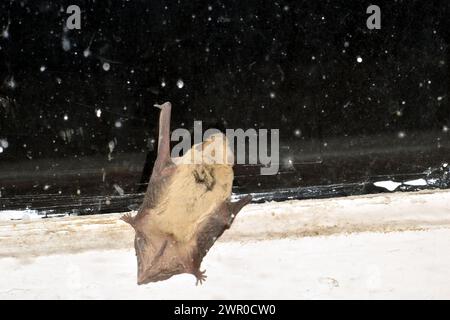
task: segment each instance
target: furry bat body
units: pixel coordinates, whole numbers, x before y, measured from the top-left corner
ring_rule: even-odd
[[[236,202],[230,201],[233,178],[233,167],[234,157],[225,136],[220,133],[213,134],[201,144],[195,145],[182,157],[171,159],[170,154],[170,126],[171,104],[167,102],[160,107],[158,153],[143,203],[136,216],[126,215],[121,218],[135,229],[135,246],[138,268],[137,283],[143,284],[167,279],[174,275],[182,273],[191,273],[197,278],[197,283],[202,283],[206,277],[200,266],[203,258],[214,243],[231,224],[242,207],[251,201],[252,197],[248,196]],[[211,151],[205,157],[204,150]],[[194,161],[200,156],[203,161]]]

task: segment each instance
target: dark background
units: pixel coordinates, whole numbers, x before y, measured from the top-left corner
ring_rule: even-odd
[[[32,1],[22,0],[0,2],[0,147],[0,208],[24,208],[81,213],[126,210],[140,202],[154,159],[158,110],[151,106],[168,100],[173,103],[172,127],[193,128],[193,120],[203,120],[204,128],[280,128],[280,173],[274,176],[260,176],[258,166],[237,166],[234,193],[256,193],[257,200],[335,196],[386,191],[373,185],[374,181],[389,179],[399,181],[424,177],[430,187],[448,187],[447,162],[450,154],[449,59],[450,10],[448,1],[267,1],[148,1]],[[80,6],[82,13],[82,30],[65,30],[66,8],[72,4]],[[381,30],[368,30],[366,9],[371,3],[381,6]],[[403,184],[399,190],[416,190]],[[181,79],[183,88],[176,86]]]

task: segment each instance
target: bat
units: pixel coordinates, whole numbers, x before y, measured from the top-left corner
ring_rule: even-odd
[[[231,202],[231,193],[234,174],[233,171],[234,155],[230,147],[226,136],[219,132],[211,135],[202,142],[195,145],[182,156],[170,158],[170,130],[171,104],[167,102],[162,105],[155,105],[160,108],[158,148],[156,159],[143,202],[136,215],[126,214],[121,219],[131,225],[135,231],[134,243],[137,259],[137,281],[138,285],[165,280],[180,273],[188,273],[196,276],[196,285],[201,284],[206,278],[205,271],[199,270],[202,260],[214,243],[233,222],[236,214],[253,199],[248,195],[237,201]]]

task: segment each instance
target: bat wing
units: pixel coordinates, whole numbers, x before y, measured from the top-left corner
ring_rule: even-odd
[[[197,279],[197,283],[200,283],[205,280],[206,276],[204,271],[200,271],[200,266],[203,258],[218,238],[222,235],[224,231],[230,227],[239,211],[252,200],[252,195],[248,195],[243,198],[235,202],[232,202],[228,200],[223,203],[218,207],[216,212],[200,225],[197,231],[194,242],[191,249],[192,255],[192,263],[191,272]]]
[[[252,200],[252,195],[247,195],[236,202],[232,202],[228,200],[219,206],[215,214],[212,215],[199,226],[195,240],[195,244],[199,253],[199,254],[206,253],[214,243],[223,233],[227,229],[229,229],[239,211]]]

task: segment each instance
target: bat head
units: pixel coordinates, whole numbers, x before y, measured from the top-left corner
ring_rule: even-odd
[[[230,146],[228,140],[225,135],[220,132],[215,132],[207,137],[202,143],[195,146],[195,150],[202,151],[202,158],[204,164],[214,164],[230,166],[234,165],[234,156],[233,151]]]
[[[173,163],[177,165],[203,164],[204,165],[220,165],[232,167],[234,163],[234,154],[232,149],[229,144],[227,137],[224,134],[217,130],[213,130],[214,133],[209,134],[201,143],[196,144],[181,157],[172,157]]]

